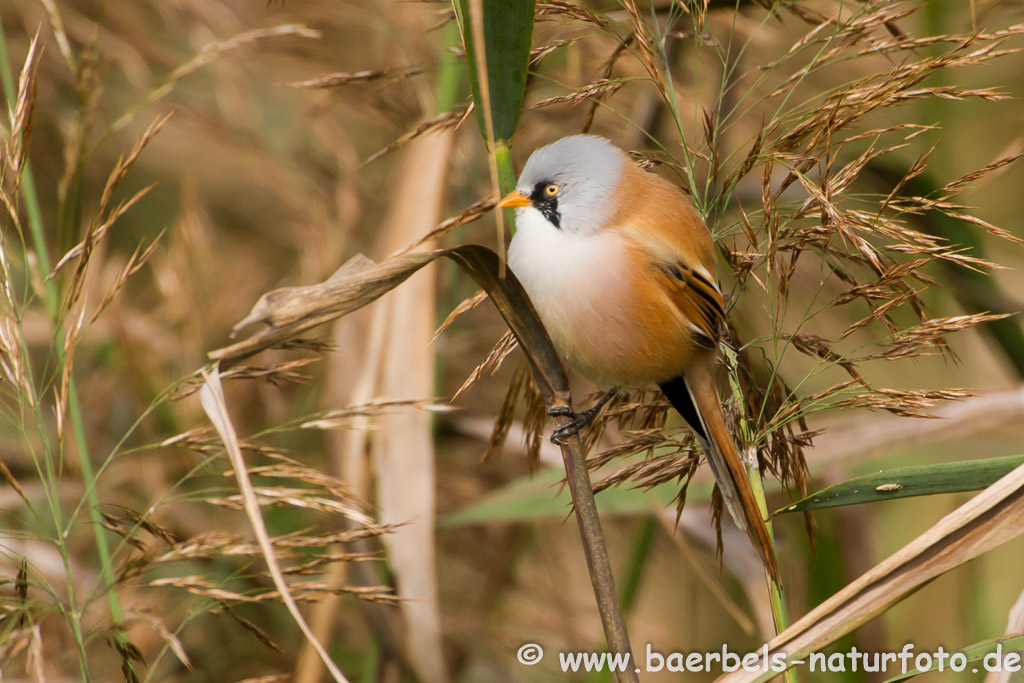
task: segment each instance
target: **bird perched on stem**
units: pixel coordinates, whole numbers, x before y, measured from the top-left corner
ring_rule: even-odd
[[[727,429],[714,379],[716,352],[725,322],[724,300],[715,275],[715,254],[711,233],[688,199],[670,182],[635,166],[623,151],[604,138],[587,135],[568,136],[533,152],[519,178],[516,189],[501,200],[498,206],[517,209],[517,230],[508,249],[508,264],[529,295],[556,348],[577,372],[605,387],[657,385],[694,432],[704,451],[735,524],[748,533],[770,576],[778,582],[778,567],[770,537],[742,460]],[[573,419],[552,434],[556,442],[578,432],[614,393],[614,388],[590,410],[570,414]]]

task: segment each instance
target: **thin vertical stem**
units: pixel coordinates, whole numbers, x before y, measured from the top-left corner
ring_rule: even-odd
[[[766,527],[773,551],[776,550],[773,525],[769,518],[763,482],[758,464],[755,450],[751,447],[743,450],[743,461],[760,513],[766,521]],[[790,625],[783,585],[775,581],[770,574],[766,571],[770,602],[776,633],[780,633]],[[739,404],[743,406],[742,391],[735,369],[737,365],[736,353],[726,347],[724,354],[728,367],[732,370],[728,373],[731,393]],[[751,429],[748,420],[741,418],[739,428],[745,438],[741,443],[750,443]],[[786,683],[796,683],[798,679],[794,669],[787,669],[783,674]]]
[[[67,400],[72,432],[79,458],[102,577],[107,597],[116,639],[119,645],[126,646],[127,641],[121,628],[123,614],[118,594],[114,589],[114,574],[109,547],[102,523],[94,473],[87,445],[84,422],[73,376],[69,383]],[[32,243],[38,265],[44,278],[43,288],[46,311],[54,329],[53,345],[62,371],[67,362],[63,344],[57,338],[60,325],[60,317],[58,293],[54,280],[45,278],[51,266],[39,202],[30,164],[26,163],[21,180],[21,194],[24,200]],[[14,107],[15,94],[13,84],[13,73],[8,57],[4,30],[0,19],[0,75],[3,79],[5,96],[9,107]],[[89,679],[84,649],[84,638],[81,628],[79,607],[75,604],[73,581],[69,573],[68,586],[72,627],[79,650],[83,677]],[[58,535],[63,533],[58,504],[56,522]],[[127,666],[131,666],[130,660],[125,658]],[[63,535],[58,541],[63,546]]]
[[[469,0],[469,19],[475,37],[473,41],[483,118],[485,123],[485,132],[493,194],[500,194],[501,173],[498,159],[499,149],[504,150],[506,172],[512,166],[508,158],[507,141],[496,141],[492,113],[492,106],[488,76],[483,13],[483,0]],[[504,221],[502,212],[495,212],[497,231],[497,242],[500,261],[500,273],[504,278],[505,270]]]

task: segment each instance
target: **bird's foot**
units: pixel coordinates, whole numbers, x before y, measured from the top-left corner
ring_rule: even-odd
[[[555,428],[549,440],[558,445],[564,445],[568,439],[577,434],[590,423],[603,406],[619,391],[617,386],[608,392],[591,408],[575,413],[569,406],[563,405],[551,407],[546,413],[550,416],[562,416],[571,417],[570,421]]]

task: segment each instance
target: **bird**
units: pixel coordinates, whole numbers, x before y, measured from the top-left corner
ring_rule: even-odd
[[[516,229],[507,250],[508,267],[524,287],[557,351],[577,373],[610,390],[593,408],[576,413],[565,407],[548,412],[573,418],[553,432],[552,440],[558,442],[583,428],[620,387],[657,385],[694,433],[705,454],[731,516],[751,540],[772,580],[779,581],[778,565],[771,539],[744,465],[727,427],[713,372],[726,320],[725,299],[717,280],[714,241],[705,222],[682,191],[670,181],[638,167],[623,150],[604,137],[574,134],[535,150],[528,159],[513,190],[498,202],[499,207],[516,209]]]

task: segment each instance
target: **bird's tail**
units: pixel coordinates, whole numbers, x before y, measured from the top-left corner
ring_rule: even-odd
[[[691,365],[684,376],[660,385],[661,390],[691,427],[707,454],[709,465],[722,493],[727,508],[738,526],[747,533],[763,561],[767,571],[776,584],[780,581],[778,565],[769,533],[741,458],[727,429],[713,374],[713,357],[709,356]]]

